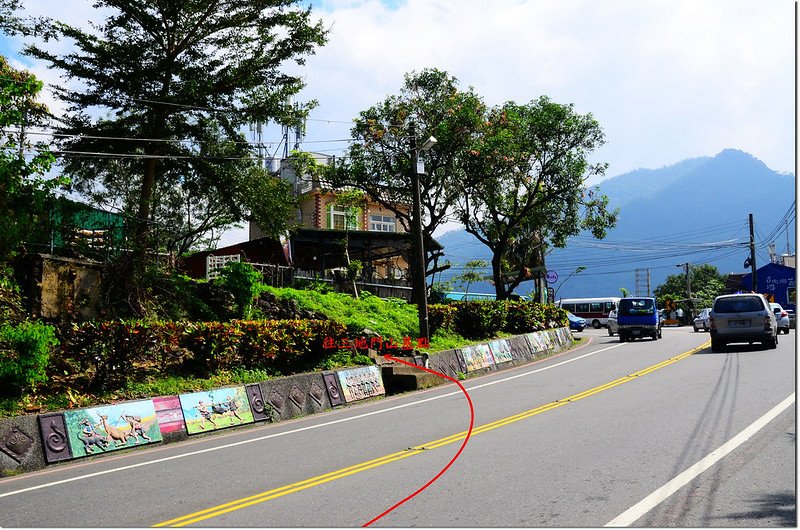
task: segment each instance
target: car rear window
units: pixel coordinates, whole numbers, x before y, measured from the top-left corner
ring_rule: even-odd
[[[760,311],[764,309],[763,303],[759,297],[753,296],[747,296],[743,297],[720,298],[715,302],[714,309],[714,313],[736,313]]]
[[[619,303],[619,314],[628,316],[653,314],[655,311],[654,299],[622,299]]]

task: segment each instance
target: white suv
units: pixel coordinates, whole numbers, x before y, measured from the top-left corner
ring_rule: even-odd
[[[771,307],[763,295],[753,293],[737,294],[720,296],[715,299],[709,319],[712,352],[722,352],[728,343],[742,342],[752,343],[759,342],[771,349],[776,348],[778,343],[778,328],[777,321]]]

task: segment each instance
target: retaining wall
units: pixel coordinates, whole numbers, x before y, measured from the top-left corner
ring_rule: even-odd
[[[373,365],[326,372],[301,374],[257,383],[141,400],[120,402],[80,409],[0,419],[0,476],[36,470],[81,458],[101,458],[107,453],[137,449],[151,444],[175,442],[217,430],[262,422],[276,422],[387,394],[380,367]],[[430,354],[429,367],[453,378],[474,376],[519,365],[569,348],[572,343],[569,328],[558,328]]]

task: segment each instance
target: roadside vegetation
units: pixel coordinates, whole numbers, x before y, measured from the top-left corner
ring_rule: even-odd
[[[184,277],[160,280],[161,303],[149,318],[41,323],[9,310],[17,317],[17,323],[5,322],[0,331],[0,416],[89,406],[97,403],[175,394],[237,384],[245,384],[297,373],[371,364],[368,350],[396,355],[446,350],[491,339],[567,325],[563,310],[526,301],[461,302],[429,305],[432,336],[428,347],[419,340],[417,307],[398,299],[381,299],[364,290],[358,298],[332,290],[328,285],[305,285],[303,289],[270,287],[260,283],[260,275],[248,263],[229,263],[216,282],[195,281]],[[210,320],[169,319],[194,313],[200,306],[207,313],[228,316]],[[0,307],[23,306],[18,290],[7,289],[11,302]],[[200,293],[228,303],[211,305]],[[287,315],[310,315],[314,318],[283,318]],[[176,293],[167,293],[164,286],[174,286]],[[268,311],[281,313],[280,319]]]

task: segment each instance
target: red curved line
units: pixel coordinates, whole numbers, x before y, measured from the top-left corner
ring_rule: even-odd
[[[386,359],[394,361],[411,366],[447,379],[456,383],[467,398],[470,411],[470,422],[467,434],[459,449],[455,455],[441,471],[429,481],[420,488],[405,498],[395,504],[376,517],[361,526],[367,527],[380,519],[424,490],[434,482],[447,471],[460,455],[467,443],[472,433],[474,422],[474,411],[473,404],[469,395],[464,387],[458,380],[441,373],[435,371],[385,354]]]

